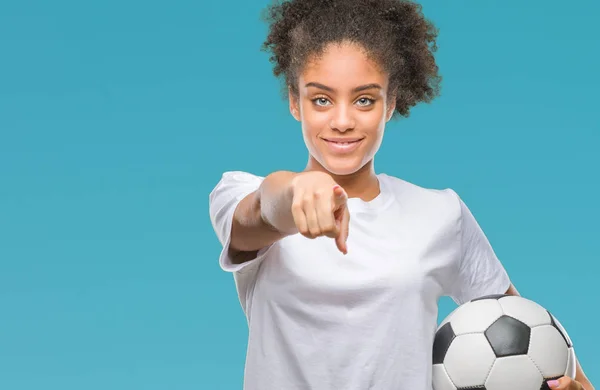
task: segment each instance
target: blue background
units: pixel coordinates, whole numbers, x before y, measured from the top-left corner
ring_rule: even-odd
[[[238,169],[264,175],[278,169],[303,169],[307,157],[298,125],[289,114],[266,54],[258,50],[267,30],[258,17],[266,1],[233,0],[220,2],[111,0],[98,2],[26,0],[0,3],[0,389],[129,389],[241,389],[247,330],[231,276],[218,269],[219,244],[210,225],[207,196],[224,171]],[[432,104],[416,108],[409,119],[391,122],[376,163],[376,169],[434,189],[452,187],[463,197],[477,218],[521,293],[552,310],[570,333],[583,366],[596,386],[600,386],[600,360],[597,355],[598,268],[600,132],[597,111],[599,81],[598,30],[594,27],[600,7],[598,1],[580,1],[571,5],[556,0],[447,2],[424,0],[424,11],[440,28],[438,60],[444,78],[442,96]],[[447,298],[441,302],[441,318],[455,307]]]

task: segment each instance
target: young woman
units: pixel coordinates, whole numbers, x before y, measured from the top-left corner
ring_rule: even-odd
[[[301,172],[276,171],[264,177],[241,171],[225,173],[210,195],[210,217],[223,248],[219,261],[222,268],[234,275],[239,298],[250,327],[245,370],[245,390],[301,390],[431,389],[432,344],[437,322],[438,298],[450,295],[458,305],[479,296],[498,293],[519,294],[467,206],[452,189],[430,190],[374,170],[374,157],[382,141],[386,123],[395,115],[408,116],[410,107],[437,97],[440,79],[434,58],[436,30],[423,16],[419,5],[403,0],[293,0],[268,7],[269,35],[263,47],[273,52],[274,75],[284,77],[292,116],[300,122],[308,154],[306,169]],[[576,381],[565,377],[548,385],[556,389],[593,389],[578,365]]]

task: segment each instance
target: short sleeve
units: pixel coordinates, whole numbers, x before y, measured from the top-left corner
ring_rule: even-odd
[[[219,261],[220,266],[224,271],[231,272],[237,272],[252,264],[257,262],[262,254],[264,253],[264,249],[260,251],[255,259],[239,264],[234,264],[229,254],[233,216],[236,208],[240,201],[248,195],[258,189],[261,183],[264,178],[246,172],[236,171],[224,172],[220,180],[211,192],[209,196],[209,207],[210,219],[214,230],[222,246]]]
[[[460,205],[459,240],[459,258],[457,278],[454,282],[450,296],[459,305],[481,296],[496,294],[504,294],[510,286],[510,279],[503,265],[496,255],[489,241],[471,212],[461,198],[455,193]]]

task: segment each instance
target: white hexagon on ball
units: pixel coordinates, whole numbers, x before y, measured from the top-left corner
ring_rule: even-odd
[[[458,335],[469,333],[483,332],[495,321],[503,314],[502,308],[496,300],[482,300],[469,302],[459,307],[451,316],[450,321],[455,334]]]
[[[539,369],[544,377],[549,378],[556,377],[564,375],[568,362],[569,349],[563,337],[556,328],[550,325],[543,325],[531,329],[531,339],[528,354],[531,359]]]
[[[504,314],[516,318],[527,325],[531,327],[542,325],[550,325],[551,323],[550,315],[546,309],[537,303],[528,299],[518,296],[506,296],[498,300],[498,302],[502,308]]]
[[[485,389],[488,390],[527,389],[540,389],[543,382],[543,378],[540,372],[527,355],[518,355],[499,358],[495,360],[494,364],[485,382]]]
[[[432,369],[433,379],[433,387],[437,390],[457,390],[454,384],[449,377],[443,364],[435,364]]]
[[[456,337],[452,342],[445,356],[443,364],[449,377],[457,388],[479,386],[483,385],[492,366],[496,358],[494,353],[485,336],[479,332],[474,334],[464,334]]]

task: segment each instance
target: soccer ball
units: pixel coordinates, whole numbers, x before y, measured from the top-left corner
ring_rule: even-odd
[[[512,296],[500,294],[481,297],[461,305],[448,315],[437,328],[433,348],[433,364],[432,381],[434,390],[458,390],[462,389],[495,390],[533,390],[548,389],[546,382],[551,379],[557,379],[563,376],[575,377],[576,358],[571,340],[557,319],[548,311],[537,303],[519,296]]]

